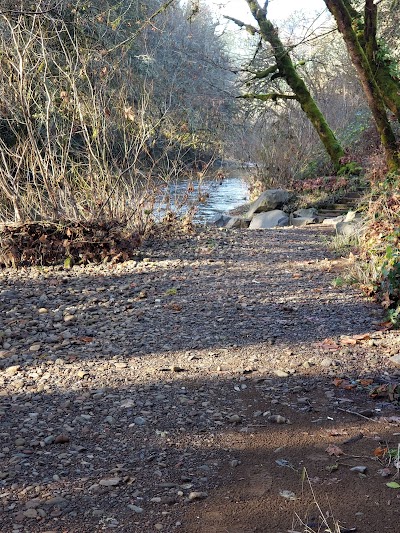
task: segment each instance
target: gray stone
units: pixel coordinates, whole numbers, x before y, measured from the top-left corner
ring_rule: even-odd
[[[344,222],[351,222],[357,218],[357,215],[355,211],[348,211],[344,218]]]
[[[134,512],[140,514],[141,512],[142,514],[144,510],[143,508],[132,504],[128,504],[128,508]]]
[[[322,223],[325,225],[330,225],[336,227],[338,223],[339,223],[343,222],[345,217],[343,215],[339,215],[341,216],[325,218]]]
[[[30,508],[23,512],[24,517],[29,518],[36,518],[38,515],[38,511],[37,513],[36,509]]]
[[[273,210],[266,212],[260,213],[255,215],[251,221],[249,228],[252,229],[266,229],[273,228],[279,226],[287,226],[289,223],[289,218],[285,212],[278,210]]]
[[[318,217],[291,217],[290,224],[296,227],[301,227],[307,225],[318,223]]]
[[[251,218],[255,213],[259,213],[273,210],[284,205],[290,198],[290,194],[288,191],[281,189],[272,189],[263,192],[259,197],[259,198],[252,203],[246,215],[247,218]]]
[[[219,213],[221,214],[217,214],[210,222],[211,225],[218,227],[226,227],[226,226],[230,221],[232,217]]]
[[[230,219],[225,226],[228,230],[229,229],[248,228],[250,224],[251,220],[249,218],[235,217],[230,217]]]
[[[367,471],[367,467],[365,466],[360,466],[362,465],[358,466],[357,466],[350,468],[350,471],[359,473],[363,474]]]
[[[120,483],[121,479],[121,478],[116,477],[118,478],[112,478],[104,479],[100,480],[99,484],[106,487],[111,487],[116,486]]]
[[[318,216],[318,210],[315,208],[307,208],[305,209],[300,209],[293,212],[293,216],[296,218],[317,218]]]
[[[398,354],[393,356],[388,360],[392,363],[398,366],[400,366],[400,353]]]

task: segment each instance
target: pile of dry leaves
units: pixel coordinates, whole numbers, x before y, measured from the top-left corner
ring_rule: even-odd
[[[117,222],[59,222],[36,222],[17,225],[5,225],[0,230],[0,267],[9,267],[64,264],[64,266],[69,267],[76,263],[101,262],[115,262],[127,260],[136,256],[138,247],[141,242],[141,236]]]

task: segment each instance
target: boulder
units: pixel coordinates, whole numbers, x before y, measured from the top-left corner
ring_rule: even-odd
[[[284,205],[290,198],[290,194],[288,191],[281,189],[272,189],[263,192],[250,206],[245,218],[251,218],[255,213],[259,213],[273,210]]]
[[[259,213],[254,216],[251,221],[249,228],[252,229],[266,229],[273,228],[279,226],[287,226],[289,223],[289,219],[288,215],[284,212],[280,210],[271,210],[271,211]]]
[[[296,211],[293,212],[293,217],[296,218],[312,218],[316,219],[317,222],[318,218],[318,210],[315,208],[308,208],[304,209],[300,209]]]
[[[330,218],[324,218],[322,222],[325,225],[330,225],[336,228],[337,224],[343,222],[345,217],[342,215],[339,216]]]
[[[248,228],[250,223],[250,219],[235,216],[231,217],[222,213],[217,215],[211,220],[211,224],[217,227],[229,229]]]
[[[305,217],[291,217],[290,224],[296,227],[299,227],[311,224],[314,224],[318,222],[318,217],[307,217],[303,216]]]
[[[355,211],[350,211],[352,210],[348,211],[344,218],[344,222],[351,222],[355,220],[356,220],[357,215]],[[358,218],[359,220],[359,217]]]
[[[248,219],[240,217],[231,217],[230,219],[225,226],[228,230],[229,229],[248,228],[250,224],[250,219]]]
[[[210,222],[210,224],[215,226],[218,227],[226,227],[226,225],[230,222],[231,218],[232,217],[222,214],[224,213],[218,213]]]

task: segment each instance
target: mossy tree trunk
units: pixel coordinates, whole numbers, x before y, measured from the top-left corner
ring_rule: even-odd
[[[246,0],[252,14],[256,20],[259,26],[259,33],[262,39],[270,44],[277,65],[272,70],[277,72],[279,78],[283,78],[292,90],[295,95],[281,95],[277,94],[269,95],[247,95],[247,97],[258,98],[262,100],[281,98],[287,98],[296,99],[312,124],[325,148],[336,170],[340,169],[341,165],[340,161],[344,154],[344,151],[334,133],[331,129],[303,80],[298,73],[292,61],[288,51],[280,39],[277,30],[267,17],[267,8],[268,2],[265,2],[263,9],[256,0]]]
[[[344,39],[351,60],[357,71],[361,84],[380,136],[381,142],[384,148],[389,171],[398,171],[400,167],[400,159],[396,139],[394,133],[387,116],[384,98],[375,78],[372,68],[367,56],[368,52],[368,47],[372,43],[365,44],[366,50],[362,47],[352,23],[352,18],[349,11],[346,6],[346,0],[324,0],[326,5],[336,21],[338,28]],[[366,0],[366,8],[371,7],[373,0]]]
[[[361,15],[353,6],[350,0],[344,0],[343,2],[351,17],[353,28],[356,28],[358,40],[364,50],[375,77],[376,82],[382,94],[386,106],[397,118],[400,122],[400,79],[393,73],[392,64],[393,60],[386,56],[377,40],[378,20],[378,5],[371,1],[366,1],[364,8],[364,19]]]

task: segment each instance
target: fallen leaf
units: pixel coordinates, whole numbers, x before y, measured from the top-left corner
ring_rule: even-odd
[[[369,340],[371,337],[369,333],[364,333],[366,334],[361,334],[353,335],[352,338],[357,340],[358,341]]]
[[[328,446],[325,451],[331,456],[339,456],[344,454],[343,450],[339,447],[335,445],[332,444]]]
[[[88,343],[92,342],[94,339],[93,337],[85,336],[81,336],[83,337],[79,337],[78,340],[82,341],[80,342]]]
[[[339,349],[339,345],[332,339],[329,338],[325,339],[320,343],[318,345],[322,348],[326,350],[335,350]]]
[[[340,342],[341,342],[342,345],[356,345],[358,340],[350,337],[344,337],[346,338],[342,338]]]
[[[394,325],[391,321],[386,321],[388,322],[383,322],[379,324],[379,327],[383,330],[389,330],[393,329]]]
[[[381,305],[386,309],[388,309],[390,307],[393,302],[390,298],[390,296],[388,292],[386,292],[381,300]]]
[[[387,447],[379,447],[374,450],[373,455],[376,457],[382,457],[387,453],[388,449]]]
[[[356,386],[356,384],[352,383],[347,380],[339,378],[335,378],[333,382],[334,385],[339,388],[346,390],[351,390],[355,388]]]
[[[388,482],[390,483],[386,483],[386,487],[387,486],[390,488],[396,489],[400,489],[400,484],[396,482]]]
[[[372,384],[375,381],[372,379],[360,379],[358,382],[361,386],[366,387]]]

